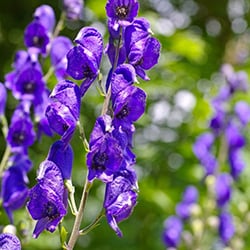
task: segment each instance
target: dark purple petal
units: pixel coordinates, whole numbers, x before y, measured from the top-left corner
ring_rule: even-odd
[[[116,41],[111,38],[110,38],[105,51],[107,54],[109,58],[111,65],[115,65],[114,64],[116,60],[116,58],[117,48],[115,43],[118,41]],[[124,46],[121,46],[119,50],[119,54],[118,58],[117,65],[119,65],[125,62],[126,58],[126,51]]]
[[[133,211],[134,206],[136,205],[137,193],[133,191],[128,191],[120,194],[114,202],[107,207],[106,208],[106,216],[109,224],[119,237],[122,237],[122,233],[119,228],[117,224],[118,223],[126,219],[130,216]]]
[[[110,182],[113,178],[113,174],[120,170],[121,164],[123,160],[123,152],[120,146],[118,141],[109,134],[106,134],[103,138],[98,140],[90,149],[90,151],[87,155],[87,164],[89,171],[88,179],[91,181],[96,177],[104,182]]]
[[[106,208],[108,207],[117,200],[120,194],[131,190],[135,190],[134,191],[138,189],[137,180],[136,174],[134,170],[131,171],[125,170],[116,174],[113,181],[108,183],[107,182],[106,189],[104,203],[104,208]]]
[[[59,102],[55,102],[50,104],[47,108],[46,112],[46,116],[50,125],[51,128],[57,133],[62,136],[63,136],[62,139],[63,141],[68,143],[74,132],[76,125],[77,121],[68,107],[64,105]]]
[[[222,212],[219,217],[219,234],[221,239],[225,245],[227,245],[233,236],[235,231],[234,228],[233,219],[231,215],[227,212]]]
[[[127,27],[126,28],[124,38],[125,36],[125,43],[127,52],[129,53],[131,47],[137,42],[146,38],[150,36],[151,33],[150,24],[147,19],[143,18],[136,18],[132,24]]]
[[[70,76],[76,80],[80,80],[86,78],[96,79],[97,75],[99,68],[98,61],[97,63],[96,59],[92,53],[80,45],[73,47],[67,54],[68,64],[67,71]]]
[[[120,24],[125,26],[130,24],[136,16],[138,12],[139,8],[139,3],[136,1],[138,0],[108,0],[106,6],[106,12],[108,17],[115,20],[116,21]]]
[[[55,24],[55,14],[53,8],[48,5],[42,5],[35,9],[34,16],[35,20],[36,20],[45,28],[47,32],[51,32],[52,34]]]
[[[111,117],[107,115],[103,115],[103,116],[98,117],[96,121],[93,129],[90,136],[90,139],[89,144],[91,148],[94,144],[95,144],[97,140],[101,139],[106,133],[111,131],[112,121]]]
[[[0,81],[0,117],[4,115],[6,102],[7,98],[7,92],[5,87]]]
[[[168,247],[177,247],[179,244],[181,239],[181,235],[183,227],[182,221],[176,216],[169,216],[164,223],[164,229],[163,236],[163,240],[167,248]]]
[[[134,67],[129,64],[121,64],[123,65],[119,65],[115,71],[112,76],[111,81],[112,99],[113,97],[114,99],[117,94],[128,86],[134,84],[132,83],[137,82],[136,75],[134,68]]]
[[[55,230],[58,224],[61,220],[66,214],[66,209],[60,196],[52,189],[45,185],[41,184],[38,184],[30,190],[30,199],[27,205],[27,207],[33,219],[38,220],[38,221],[33,233],[33,238],[37,238],[42,231],[46,229],[51,232]]]
[[[75,39],[75,42],[80,45],[84,48],[88,50],[90,52],[86,52],[87,54],[92,53],[97,63],[99,69],[99,66],[101,61],[103,50],[103,43],[102,36],[99,32],[99,31],[92,27],[85,27],[80,30]]]
[[[231,183],[232,181],[230,175],[229,175],[226,173],[225,173],[217,176],[215,186],[215,192],[217,204],[219,207],[223,207],[226,205],[227,205],[231,198]]]
[[[66,13],[66,16],[68,20],[76,21],[77,20],[81,19],[83,15],[83,0],[63,0],[63,8]]]
[[[144,112],[145,110],[146,100],[146,96],[145,92],[141,89],[133,86],[129,86],[118,93],[113,102],[113,104],[114,116],[118,119],[131,123],[137,121]]]
[[[42,54],[46,54],[46,48],[49,42],[49,38],[47,33],[45,27],[37,21],[34,21],[28,25],[25,30],[24,35],[25,44],[28,48],[33,47],[38,48],[39,50]]]
[[[40,104],[42,100],[41,95],[45,89],[45,84],[43,80],[43,76],[41,71],[34,67],[31,67],[21,72],[16,81],[15,85],[15,91],[13,91],[13,94],[17,99],[22,100],[27,100],[32,101],[34,105]]]
[[[58,83],[57,84],[50,95],[50,99],[56,100],[57,101],[64,105],[69,109],[76,120],[78,120],[80,115],[80,110],[81,96],[79,87],[74,83],[68,80],[63,80]]]
[[[38,173],[37,178],[38,183],[50,189],[54,190],[57,195],[63,199],[64,191],[64,185],[62,173],[59,167],[53,162],[49,160],[45,160],[40,164]]]
[[[51,147],[48,155],[47,160],[54,162],[59,168],[61,171],[63,179],[70,179],[71,177],[72,168],[73,164],[73,151],[71,146],[69,145],[68,144],[65,148],[65,144],[61,141],[56,141]]]
[[[210,124],[210,128],[212,128],[216,134],[217,134],[221,133],[224,129],[225,128],[226,114],[221,108],[216,108],[215,111],[215,113],[211,120],[209,126]]]
[[[19,240],[15,235],[8,233],[3,233],[1,234],[0,235],[0,249],[5,250],[21,250],[21,244]]]

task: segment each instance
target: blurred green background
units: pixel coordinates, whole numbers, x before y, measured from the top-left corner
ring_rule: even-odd
[[[125,237],[119,239],[108,225],[105,219],[102,219],[101,224],[87,235],[80,238],[75,249],[108,250],[159,250],[165,248],[161,240],[164,220],[175,212],[175,204],[181,199],[181,195],[187,185],[195,185],[200,191],[200,206],[201,211],[208,205],[207,189],[201,179],[203,175],[202,169],[192,151],[192,146],[197,136],[207,129],[208,121],[212,113],[210,101],[223,83],[219,70],[223,63],[231,63],[237,71],[242,69],[249,73],[250,34],[249,29],[250,16],[249,14],[250,2],[246,0],[209,0],[140,0],[140,15],[150,20],[152,30],[162,45],[161,57],[157,66],[148,72],[150,82],[139,81],[141,86],[148,94],[146,114],[136,123],[136,134],[134,140],[134,151],[137,156],[136,170],[138,174],[140,189],[138,203],[129,219],[119,224]],[[4,75],[11,70],[11,66],[16,49],[24,49],[23,32],[26,26],[31,20],[35,8],[42,4],[50,4],[54,9],[58,21],[61,11],[60,1],[30,0],[9,0],[0,2],[0,81],[4,82]],[[234,213],[237,224],[244,232],[236,230],[234,249],[250,249],[250,239],[246,232],[249,227],[247,222],[250,184],[249,163],[249,145],[248,142],[244,152],[247,168],[234,188],[233,198],[230,209]],[[81,27],[87,25],[97,27],[104,35],[106,44],[107,38],[105,8],[106,0],[86,0],[83,20],[75,23],[68,23],[62,33],[73,39]],[[100,111],[103,100],[94,85],[82,101],[81,119],[88,137]],[[73,173],[72,179],[76,189],[76,200],[79,201],[86,172],[84,151],[77,131],[72,142],[75,154]],[[60,244],[58,230],[53,234],[45,232],[36,240],[31,238],[32,231],[27,231],[27,239],[23,243],[23,250],[53,250],[60,249]],[[91,190],[83,220],[82,228],[92,221],[102,208],[104,185],[97,181]],[[49,147],[57,137],[51,138],[44,137],[30,149],[29,154],[34,163],[34,170],[29,173],[30,187],[35,183],[36,170],[47,154]],[[219,244],[215,228],[206,228],[205,235],[200,243],[200,248],[193,248],[183,245],[179,249],[223,249]],[[32,226],[27,213],[24,209],[15,213],[16,223],[25,227]],[[6,114],[9,120],[16,104],[10,93]],[[72,229],[73,217],[69,212],[62,223],[68,232]],[[191,235],[196,233],[195,222],[185,227]],[[9,222],[1,209],[0,224],[5,225]],[[110,65],[105,58],[102,71],[105,76]],[[5,142],[1,135],[0,140],[0,154],[4,152]],[[249,100],[249,95],[245,93],[235,98]],[[48,84],[51,88],[56,84],[55,79],[50,79]],[[212,215],[217,215],[214,210]]]

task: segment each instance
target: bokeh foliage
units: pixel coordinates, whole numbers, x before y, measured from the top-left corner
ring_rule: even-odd
[[[75,249],[107,250],[114,249],[126,250],[165,249],[161,239],[164,219],[174,213],[175,205],[181,198],[181,194],[187,185],[191,184],[196,185],[201,194],[200,201],[206,205],[207,193],[202,179],[202,169],[192,151],[192,146],[197,136],[207,128],[208,121],[212,113],[210,102],[211,98],[216,94],[223,81],[218,73],[222,64],[226,62],[232,64],[237,69],[243,69],[250,73],[249,60],[250,43],[248,25],[250,21],[249,8],[249,1],[232,0],[228,1],[176,0],[140,0],[141,9],[139,15],[149,19],[155,36],[159,39],[162,45],[162,51],[159,63],[149,74],[151,79],[148,83],[140,80],[140,87],[146,91],[148,96],[146,113],[136,124],[136,134],[134,142],[137,159],[136,169],[138,174],[140,191],[138,203],[131,217],[120,224],[124,237],[119,239],[103,219],[101,225],[87,235],[80,238]],[[61,3],[57,1],[35,0],[9,1],[0,1],[0,52],[1,56],[0,71],[0,81],[4,82],[4,74],[10,71],[15,51],[24,48],[23,41],[23,30],[31,20],[34,9],[41,4],[49,4],[54,8],[58,20],[61,10]],[[81,26],[92,25],[99,28],[105,36],[107,42],[105,7],[106,0],[86,0],[83,21],[76,23],[68,23],[62,33],[73,39]],[[249,180],[250,174],[250,160],[248,154],[249,144],[246,145],[245,154],[247,168],[242,177],[236,185],[233,197],[232,210],[239,221],[244,219],[250,206],[250,201],[247,195],[250,188]],[[83,100],[81,120],[88,136],[100,111],[103,98],[99,96],[95,84]],[[73,176],[73,182],[76,188],[76,199],[79,203],[82,186],[85,178],[85,155],[77,131],[72,143],[75,153]],[[56,250],[60,248],[58,230],[53,234],[45,232],[37,240],[31,239],[31,232],[27,232],[28,236],[27,242],[23,246],[23,250],[44,249]],[[104,191],[104,186],[97,181],[91,191],[84,219],[83,226],[91,222],[101,209]],[[34,171],[29,174],[31,187],[35,181],[36,171],[41,161],[45,160],[49,147],[56,136],[52,138],[43,137],[41,141],[33,146],[29,153],[34,163]],[[26,211],[19,211],[15,213],[16,221],[22,220],[21,226],[27,227],[30,222]],[[207,237],[202,244],[202,249],[217,249],[212,247],[216,241],[216,233],[211,233],[211,237]],[[9,93],[7,114],[9,120],[15,107],[15,102]],[[73,216],[68,214],[63,223],[66,229],[70,232],[73,221]],[[6,216],[1,210],[0,218],[1,226],[8,223]],[[5,145],[4,138],[0,137],[0,151],[2,155]],[[246,250],[250,240],[250,236],[241,238],[245,243]],[[241,94],[235,98],[249,100],[248,94]],[[103,67],[102,72],[106,75],[109,65],[107,60],[107,65]],[[55,79],[51,79],[48,83],[51,88],[55,85]],[[244,209],[237,205],[242,203],[246,205]],[[238,14],[232,10],[232,6],[238,10]]]

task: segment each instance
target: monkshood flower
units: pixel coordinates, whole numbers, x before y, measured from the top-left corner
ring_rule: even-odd
[[[129,64],[120,64],[113,73],[110,81],[111,85],[111,93],[112,97],[110,97],[114,100],[118,93],[125,89],[127,87],[131,85],[136,82],[137,82],[136,74],[134,68]],[[108,89],[108,86],[105,88]]]
[[[52,66],[53,66],[55,70],[55,74],[58,80],[60,80],[65,79],[68,75],[66,71],[67,67],[67,60],[66,56],[69,51],[73,46],[73,45],[70,39],[66,37],[62,36],[57,36],[52,42],[50,52]]]
[[[82,0],[63,0],[63,8],[66,14],[66,18],[69,20],[76,21],[81,19],[83,14],[83,5],[84,1]]]
[[[201,164],[204,168],[205,172],[205,176],[212,174],[214,174],[215,171],[218,165],[217,161],[215,157],[211,151],[212,147],[214,143],[215,139],[213,134],[209,132],[205,132],[207,133],[204,133],[197,138],[195,144],[194,142],[193,151],[194,153],[199,160]]]
[[[1,96],[0,103],[0,117],[4,115],[6,102],[7,98],[7,92],[5,87],[0,81],[0,98]]]
[[[211,118],[209,126],[214,132],[217,135],[221,134],[225,128],[226,124],[226,114],[224,110],[221,107],[215,106],[215,113],[213,117]]]
[[[74,83],[70,81],[66,80],[61,80],[55,87],[50,95],[50,99],[51,103],[48,106],[46,110],[46,116],[51,128],[57,133],[62,136],[62,140],[67,144],[68,144],[75,130],[77,122],[79,118],[80,112],[80,103],[81,99],[80,90],[78,86]]]
[[[93,181],[94,178],[98,178],[104,182],[109,182],[113,180],[113,175],[120,170],[123,159],[123,150],[118,140],[113,137],[111,133],[107,132],[99,139],[94,143],[91,142],[92,146],[90,146],[90,151],[87,155],[87,165],[89,170],[88,179],[89,181]]]
[[[96,78],[98,74],[101,60],[103,51],[103,43],[101,34],[94,28],[90,27],[83,27],[79,32],[75,39],[77,45],[69,51],[67,55],[68,63],[67,72],[73,79],[78,80],[83,80],[83,81],[80,87],[82,97],[86,92],[91,84]]]
[[[11,165],[3,174],[1,188],[1,197],[3,201],[3,206],[8,216],[11,223],[13,224],[13,211],[18,209],[22,207],[27,199],[28,193],[28,189],[27,185],[28,183],[27,172],[31,169],[32,164],[27,155],[19,154],[13,156],[8,160]]]
[[[47,160],[54,162],[59,168],[62,174],[63,179],[71,179],[71,175],[73,163],[73,157],[74,159],[73,152],[72,148],[69,143],[65,148],[65,146],[64,142],[59,140],[59,141],[54,142],[50,148]]]
[[[183,231],[183,224],[181,220],[181,219],[176,216],[171,216],[167,218],[164,223],[163,242],[165,243],[166,247],[178,247],[179,243],[180,244],[182,229]]]
[[[187,219],[190,217],[191,213],[192,206],[197,202],[198,197],[198,193],[197,189],[193,186],[188,186],[185,190],[183,194],[182,201],[176,205],[176,214],[182,219]]]
[[[108,0],[106,6],[106,10],[107,16],[120,24],[120,25],[125,26],[129,25],[134,19],[137,16],[139,8],[139,4],[137,0]]]
[[[122,237],[122,233],[118,226],[118,223],[128,218],[131,214],[136,203],[137,197],[137,192],[138,187],[137,182],[137,178],[135,172],[131,171],[125,170],[120,172],[115,175],[113,181],[107,183],[106,187],[104,203],[104,207],[106,211],[106,217],[108,222],[110,226],[116,233],[120,237]]]
[[[222,241],[225,245],[227,245],[233,236],[235,231],[234,228],[233,219],[231,215],[227,212],[222,212],[219,216],[219,234]]]
[[[216,177],[215,188],[215,192],[217,204],[220,208],[222,208],[226,205],[227,205],[231,198],[231,186],[232,180],[231,176],[227,173],[221,173]]]
[[[12,152],[17,151],[26,152],[28,147],[32,145],[34,143],[35,139],[35,132],[33,128],[33,124],[29,115],[25,112],[21,106],[19,106],[15,111],[13,114],[7,136],[7,141],[11,148]]]
[[[114,117],[117,119],[122,123],[132,123],[136,121],[141,117],[145,110],[146,102],[146,96],[145,92],[141,89],[137,87],[131,85],[120,91],[112,101],[113,110],[114,112]]]
[[[124,36],[125,38],[125,44],[128,62],[135,67],[136,73],[144,80],[149,80],[149,78],[144,71],[150,69],[157,64],[160,54],[161,45],[157,39],[151,36],[150,31],[150,26],[148,21],[144,18],[137,18],[131,25],[126,28]]]
[[[49,44],[50,40],[48,33],[46,29],[39,21],[35,20],[34,20],[27,26],[24,32],[24,40],[26,47],[33,49],[37,49],[36,53],[46,54],[47,46]]]
[[[37,238],[43,230],[47,230],[53,233],[61,220],[66,214],[67,197],[64,186],[62,174],[58,166],[52,161],[46,160],[40,164],[39,171],[37,178],[38,183],[30,190],[29,196],[30,198],[27,205],[28,210],[34,220],[38,220],[37,221],[33,234],[33,238]]]
[[[3,233],[1,234],[0,235],[0,249],[5,250],[21,250],[21,244],[19,239],[13,234],[7,233]]]
[[[33,16],[34,16],[34,19],[40,23],[46,30],[48,33],[52,33],[53,30],[55,26],[56,18],[55,20],[55,15],[54,11],[52,7],[48,5],[42,5],[37,8],[36,9]]]

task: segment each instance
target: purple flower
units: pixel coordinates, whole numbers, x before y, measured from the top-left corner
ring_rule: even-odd
[[[143,18],[139,18],[141,19],[136,19],[134,23],[127,27],[125,31],[125,44],[128,61],[131,64],[135,67],[136,72],[141,78],[145,80],[149,80],[148,76],[146,75],[145,70],[151,69],[158,61],[160,54],[160,50],[161,46],[159,42],[156,38],[151,37],[150,32],[150,26],[148,21]]]
[[[68,63],[67,71],[70,76],[76,80],[83,80],[80,88],[81,90],[81,95],[83,96],[90,86],[91,84],[96,78],[98,74],[102,55],[103,51],[103,43],[101,34],[94,28],[90,27],[83,27],[79,32],[75,39],[75,41],[78,45],[73,48],[69,51],[67,55]]]
[[[232,216],[227,212],[222,212],[219,216],[219,234],[221,239],[225,245],[227,245],[229,241],[230,241],[234,234],[234,226]]]
[[[182,221],[176,216],[169,216],[164,223],[164,229],[163,236],[163,240],[167,248],[168,247],[176,247],[180,244],[181,236],[182,231],[183,227]]]
[[[41,92],[42,94],[44,90],[45,92],[45,83],[43,80],[43,75],[39,68],[36,64],[32,64],[20,73],[17,78],[15,82],[15,87],[16,88],[12,89],[14,95],[16,99],[21,100],[25,100],[30,101],[35,105],[41,103]]]
[[[139,4],[137,0],[108,0],[106,6],[106,12],[108,17],[114,20],[120,24],[120,25],[125,26],[131,23],[133,20],[137,15],[139,7]]]
[[[0,248],[3,250],[21,250],[21,244],[18,238],[13,234],[7,233],[3,233],[1,234],[0,235]]]
[[[63,80],[58,83],[55,87],[50,96],[51,103],[48,106],[46,110],[46,116],[51,128],[57,133],[62,136],[62,140],[67,144],[70,140],[75,130],[76,124],[79,118],[80,112],[80,89],[76,84],[72,82],[67,80]]]
[[[23,206],[28,194],[28,190],[27,183],[28,183],[27,172],[31,169],[32,164],[27,155],[20,154],[16,154],[9,158],[9,164],[11,165],[3,174],[1,188],[1,197],[3,201],[3,206],[8,216],[11,223],[13,223],[13,217],[12,212],[22,207]]]
[[[135,82],[137,82],[136,75],[134,68],[129,64],[123,64],[118,66],[112,75],[111,80],[111,87],[112,99],[114,99],[117,95],[120,92],[130,85],[131,85]]]
[[[50,148],[47,160],[54,162],[59,168],[62,174],[63,179],[70,179],[71,177],[72,168],[73,164],[73,151],[71,146],[70,145],[70,144],[65,146],[65,145],[62,140],[61,142],[60,140],[53,143],[53,144]]]
[[[30,146],[34,143],[35,139],[35,131],[34,131],[32,122],[28,114],[23,111],[22,108],[18,107],[15,111],[12,117],[7,137],[7,140],[13,152],[16,151],[20,151],[25,152],[29,146]]]
[[[39,53],[46,54],[46,49],[49,42],[49,37],[46,28],[39,22],[35,20],[36,21],[31,22],[26,28],[24,32],[24,37],[25,45],[29,48],[36,48],[38,52]]]
[[[215,186],[215,190],[217,205],[222,208],[223,207],[228,204],[229,201],[231,197],[231,184],[232,180],[230,176],[226,173],[225,173],[217,176]]]
[[[136,176],[135,172],[125,170],[115,175],[113,181],[107,183],[106,187],[104,203],[104,207],[106,210],[106,217],[108,222],[110,226],[116,233],[120,237],[123,235],[117,224],[122,221],[128,218],[131,214],[136,203],[137,195],[136,191],[138,188],[137,183]]]
[[[29,195],[30,199],[27,205],[28,210],[34,220],[38,220],[33,233],[33,237],[37,238],[42,231],[46,229],[51,232],[54,232],[57,226],[61,220],[66,214],[66,193],[64,187],[63,179],[62,174],[58,166],[54,162],[46,160],[40,164],[39,172],[37,178],[38,182],[30,191]]]
[[[53,30],[55,25],[55,14],[53,8],[48,5],[42,5],[37,8],[36,9],[34,13],[34,19],[40,23],[45,29],[48,32],[52,33]]]
[[[141,89],[134,86],[130,85],[118,93],[115,97],[113,101],[113,106],[114,114],[115,118],[119,120],[123,123],[128,123],[126,122],[132,123],[138,120],[144,112],[145,111],[146,101],[146,96],[145,92]]]
[[[113,174],[119,171],[121,167],[121,164],[123,160],[123,150],[118,142],[110,133],[106,133],[105,135],[98,140],[90,147],[90,151],[87,155],[87,164],[89,171],[88,178],[91,182],[94,178],[98,178],[104,182],[110,182],[113,178]]]
[[[66,71],[67,67],[67,60],[66,56],[68,52],[73,46],[73,45],[70,39],[66,37],[62,36],[59,36],[54,39],[51,45],[50,55],[52,64],[55,70],[55,73],[58,80],[61,80],[67,77],[67,75],[68,75]]]
[[[182,219],[188,219],[190,216],[192,205],[196,203],[197,201],[198,196],[198,192],[196,188],[193,186],[188,186],[185,190],[183,194],[182,200],[181,202],[177,204],[176,209],[176,214]]]
[[[0,81],[0,98],[1,96],[0,103],[0,117],[4,115],[6,102],[7,98],[7,92],[5,87]]]
[[[214,173],[214,172],[217,167],[217,161],[211,151],[211,148],[214,142],[214,136],[212,133],[208,132],[206,132],[198,137],[195,142],[193,148],[194,153],[199,160],[202,165],[205,169],[205,175],[209,175]]]
[[[67,19],[72,20],[78,20],[82,18],[83,10],[83,0],[63,0],[63,7],[66,14]]]

